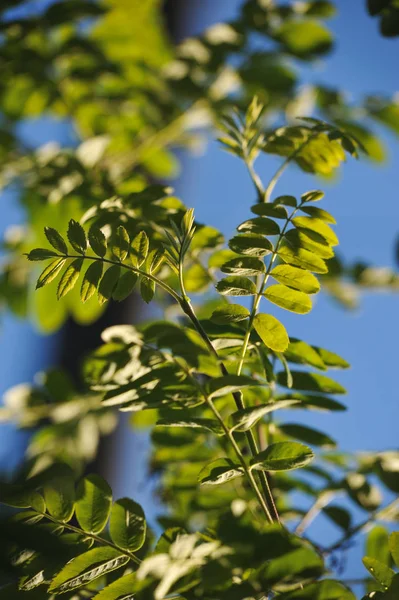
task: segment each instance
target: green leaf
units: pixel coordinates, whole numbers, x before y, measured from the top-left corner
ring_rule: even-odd
[[[93,296],[97,289],[103,272],[103,263],[100,261],[94,261],[88,268],[83,278],[82,284],[80,292],[80,296],[83,303],[87,301]]]
[[[63,254],[67,254],[68,250],[67,246],[63,238],[55,228],[49,227],[45,227],[44,232],[50,244],[59,252]]]
[[[147,257],[149,249],[149,241],[147,235],[145,231],[141,231],[134,239],[131,245],[131,250],[130,254],[132,263],[134,267],[140,267],[145,261]]]
[[[97,547],[72,559],[57,575],[52,581],[49,590],[50,593],[61,594],[87,584],[123,566],[129,561],[129,557],[123,555],[116,549],[109,547]]]
[[[216,284],[216,288],[219,293],[223,295],[238,296],[255,295],[257,291],[256,285],[252,281],[245,277],[237,276],[231,276],[223,279]]]
[[[257,454],[251,461],[251,466],[257,470],[276,471],[283,471],[296,469],[304,466],[314,459],[314,454],[310,448],[302,444],[295,442],[280,442],[269,445],[268,448]]]
[[[284,327],[274,316],[260,313],[255,316],[253,324],[255,330],[265,345],[269,348],[277,352],[283,352],[287,349],[289,342],[289,337]]]
[[[338,239],[335,233],[328,224],[321,220],[316,218],[310,217],[296,217],[292,219],[293,225],[299,229],[309,230],[321,236],[326,242],[332,246],[339,244]]]
[[[278,41],[283,44],[286,50],[294,55],[304,59],[326,53],[331,49],[333,42],[333,38],[331,33],[320,21],[308,19],[304,20],[290,19],[286,19],[276,34]]]
[[[395,572],[388,566],[375,558],[369,557],[367,556],[362,559],[364,565],[378,583],[386,590],[391,585]]]
[[[133,586],[137,582],[135,573],[129,573],[129,574],[122,576],[112,583],[108,585],[103,589],[95,596],[96,600],[134,600],[136,597],[136,593],[133,593]]]
[[[264,415],[278,410],[287,408],[300,401],[293,399],[291,400],[274,401],[266,404],[259,405],[239,410],[233,413],[230,418],[231,422],[230,429],[241,432],[250,430]]]
[[[240,232],[247,233],[252,233],[262,235],[279,235],[280,229],[278,225],[271,219],[260,216],[246,221],[239,225],[236,229]]]
[[[244,388],[263,385],[260,382],[248,376],[242,375],[227,375],[211,379],[208,384],[209,396],[214,398],[238,391]]]
[[[334,523],[345,531],[347,531],[351,528],[352,518],[351,513],[347,509],[337,506],[330,505],[332,506],[327,506],[323,508],[323,511]]]
[[[310,206],[305,206],[300,209],[304,212],[311,217],[318,219],[325,222],[325,223],[336,224],[335,218],[327,211],[318,207]]]
[[[264,262],[259,259],[255,257],[242,257],[236,258],[225,263],[221,267],[221,271],[225,273],[230,274],[248,276],[257,275],[265,272],[265,266]]]
[[[346,369],[350,367],[350,365],[347,361],[337,354],[323,348],[317,347],[313,347],[319,354],[325,365],[329,368]]]
[[[259,203],[251,206],[251,211],[255,214],[261,216],[270,217],[280,219],[287,219],[288,215],[287,211],[284,207],[268,203]]]
[[[49,264],[43,271],[39,277],[36,284],[36,289],[43,287],[48,284],[56,278],[60,271],[63,267],[67,259],[56,259]]]
[[[271,271],[270,275],[280,283],[299,291],[309,294],[317,293],[320,289],[320,284],[316,277],[313,274],[306,270],[289,265],[278,265]]]
[[[323,191],[319,190],[311,190],[301,195],[301,199],[304,203],[309,202],[316,202],[321,200],[324,196],[325,195]]]
[[[77,253],[85,254],[87,247],[87,241],[85,232],[82,226],[78,222],[73,219],[70,219],[67,234],[68,239],[71,245]]]
[[[311,395],[306,395],[297,393],[289,396],[283,396],[280,398],[289,399],[295,399],[299,400],[300,404],[294,406],[293,408],[307,409],[308,408],[321,411],[342,411],[346,410],[346,406],[335,400],[325,396]]]
[[[108,520],[112,503],[112,490],[106,481],[101,477],[95,474],[90,474],[79,482],[76,493],[77,499],[75,509],[78,522],[82,529],[87,532],[95,534],[100,533],[104,528]]]
[[[128,234],[125,228],[121,224],[117,229],[112,245],[112,251],[116,258],[121,261],[124,261],[129,252],[130,244],[130,239]]]
[[[189,416],[182,418],[179,413],[175,418],[169,418],[159,419],[156,424],[157,426],[199,429],[207,431],[213,433],[217,435],[223,435],[223,430],[220,425],[218,421],[214,419],[193,417]],[[180,413],[181,411],[177,411]]]
[[[121,301],[127,298],[132,292],[138,280],[138,275],[132,271],[127,270],[119,279],[115,289],[112,294],[112,298],[117,301]]]
[[[326,264],[322,259],[305,249],[301,248],[293,248],[284,243],[279,246],[278,252],[278,256],[286,263],[297,266],[315,273],[324,274],[328,272],[328,268]]]
[[[293,388],[299,390],[315,392],[338,394],[346,394],[346,389],[334,380],[326,376],[316,373],[308,373],[300,371],[293,371],[291,372],[293,379]],[[277,374],[277,380],[280,385],[287,387],[286,375],[283,371]]]
[[[20,508],[33,508],[36,512],[44,513],[46,509],[45,503],[43,497],[36,491],[27,489],[27,486],[10,484],[5,482],[1,482],[0,491],[0,503],[13,507]]]
[[[334,256],[333,248],[328,244],[324,238],[317,233],[308,229],[290,229],[285,235],[285,239],[294,250],[296,253],[300,249],[306,250],[314,254],[324,260],[331,258]]]
[[[248,309],[240,305],[236,304],[229,304],[216,309],[213,312],[211,318],[212,321],[219,324],[226,324],[239,322],[246,319],[251,315]]]
[[[297,201],[295,197],[291,195],[281,195],[283,196],[278,196],[274,201],[277,205],[280,204],[291,207],[296,207],[297,205]]]
[[[281,284],[276,284],[267,288],[264,295],[267,299],[282,308],[300,314],[306,314],[312,309],[312,302],[308,295],[302,292],[294,290]]]
[[[120,547],[133,552],[138,550],[144,545],[146,534],[146,522],[143,510],[139,504],[128,498],[122,498],[115,502],[111,510],[110,527],[110,533],[112,541]]]
[[[396,566],[399,568],[399,532],[392,532],[389,538],[389,549]]]
[[[385,564],[389,566],[391,561],[391,556],[389,546],[389,533],[386,527],[379,525],[374,525],[367,535],[365,550],[365,554],[369,557],[376,558]]]
[[[345,479],[345,486],[350,497],[353,501],[366,510],[371,511],[375,510],[381,504],[382,498],[380,490],[377,486],[370,484],[363,474],[354,472],[356,473],[349,473]]]
[[[299,364],[307,364],[321,370],[326,370],[326,367],[322,359],[317,351],[311,346],[305,342],[300,340],[292,339],[285,353],[285,356],[288,361]]]
[[[102,258],[104,257],[107,251],[107,244],[105,236],[99,227],[92,225],[89,231],[88,236],[89,243],[91,247],[95,254]]]
[[[48,512],[56,519],[61,521],[68,522],[71,518],[74,511],[75,491],[73,477],[66,475],[61,475],[59,476],[53,476],[50,481],[45,484],[43,488],[44,497]]]
[[[147,303],[151,302],[154,296],[155,292],[155,282],[152,280],[146,277],[142,277],[140,285],[140,292],[143,300]]]
[[[260,235],[247,233],[234,236],[229,242],[229,248],[239,254],[257,257],[261,257],[270,253],[274,249],[270,241]]]
[[[153,250],[148,254],[149,272],[151,274],[156,273],[156,272],[160,267],[164,261],[165,257],[165,252],[164,248],[160,247]]]
[[[312,445],[328,449],[335,448],[337,443],[330,437],[322,432],[306,426],[294,424],[280,424],[278,427],[283,434],[300,440]]]
[[[208,463],[200,472],[198,478],[201,485],[219,485],[225,483],[243,475],[243,470],[239,465],[235,464],[228,458],[221,458]]]
[[[51,250],[42,248],[36,248],[32,250],[26,255],[29,261],[40,261],[44,260],[58,256],[57,253]]]
[[[59,300],[63,297],[70,291],[73,289],[78,280],[81,269],[83,263],[83,259],[76,259],[69,265],[63,274],[59,282],[57,289],[57,299]]]
[[[100,304],[104,303],[111,298],[113,293],[115,289],[120,276],[121,268],[119,265],[112,265],[104,274],[100,282],[98,289],[98,299]]]

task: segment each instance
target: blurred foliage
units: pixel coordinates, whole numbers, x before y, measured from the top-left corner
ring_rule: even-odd
[[[382,125],[399,133],[399,109],[396,101],[380,96],[368,97],[356,104],[348,102],[345,94],[339,90],[318,85],[302,86],[300,63],[326,56],[335,42],[326,22],[336,12],[332,2],[319,1],[284,4],[254,0],[245,1],[236,20],[211,26],[199,37],[186,39],[174,49],[164,33],[159,1],[111,0],[100,2],[66,0],[61,2],[44,3],[34,10],[28,2],[2,2],[1,13],[0,154],[2,159],[0,183],[18,195],[25,211],[27,223],[23,230],[13,227],[6,233],[0,291],[3,306],[18,315],[32,317],[42,331],[55,331],[70,314],[79,322],[88,323],[97,318],[101,311],[92,301],[82,307],[73,295],[50,307],[51,297],[43,290],[39,303],[31,292],[33,277],[21,254],[34,245],[41,245],[43,225],[59,227],[71,218],[78,219],[89,209],[98,210],[103,202],[116,197],[124,200],[145,187],[153,178],[176,175],[178,165],[170,149],[177,146],[196,147],[200,141],[199,130],[210,125],[234,104],[242,109],[256,92],[265,107],[264,122],[269,129],[282,117],[294,118],[314,111],[354,135],[364,146],[370,159],[379,162],[385,159],[386,151],[375,126]],[[329,158],[323,154],[327,147],[321,139],[313,141],[296,161],[301,168],[327,176],[340,161],[338,145]],[[39,148],[32,146],[23,132],[29,124],[42,127],[47,137],[53,119],[62,120],[74,134],[77,143],[72,147],[62,147],[50,139]],[[265,151],[284,155],[301,142],[301,127],[289,125],[292,136],[285,148],[279,145],[280,130],[274,140],[266,137]],[[258,35],[264,40],[264,50],[255,42]]]
[[[398,0],[367,0],[367,5],[368,11],[371,16],[377,16],[379,20],[379,26],[381,34],[386,37],[395,37],[399,35],[399,4]]]

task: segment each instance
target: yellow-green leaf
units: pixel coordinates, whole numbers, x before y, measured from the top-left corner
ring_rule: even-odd
[[[84,303],[90,299],[96,291],[103,272],[103,263],[100,261],[94,261],[88,268],[84,276],[80,292],[80,296],[83,303]]]
[[[328,272],[328,268],[326,264],[322,259],[305,249],[301,248],[293,248],[285,244],[281,244],[278,251],[278,256],[286,263],[298,266],[315,273],[324,274]]]
[[[273,303],[287,310],[300,314],[306,314],[311,310],[312,306],[311,300],[307,294],[292,289],[280,284],[270,286],[264,293],[264,296]]]
[[[67,259],[56,259],[49,264],[43,271],[39,277],[36,284],[36,289],[43,287],[48,284],[55,279],[64,265]]]
[[[58,300],[65,296],[68,292],[72,290],[77,282],[83,263],[83,259],[76,259],[69,265],[63,274],[59,282],[57,289],[57,296]]]
[[[254,328],[266,346],[271,349],[277,352],[283,352],[287,349],[289,342],[289,338],[285,328],[274,316],[260,313],[255,316],[253,324]]]
[[[289,265],[278,265],[271,271],[270,275],[280,283],[297,290],[310,294],[317,293],[320,289],[320,284],[316,277],[313,274],[306,270]]]

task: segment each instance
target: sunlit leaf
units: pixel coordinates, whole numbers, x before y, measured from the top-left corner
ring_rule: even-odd
[[[141,548],[144,543],[146,535],[146,522],[144,512],[139,504],[128,498],[122,498],[114,503],[111,511],[110,524],[110,534],[113,542],[120,547],[134,552]]]
[[[260,313],[255,316],[253,323],[254,328],[266,346],[271,349],[277,352],[283,352],[287,349],[289,342],[289,337],[283,325],[274,317],[270,315]]]
[[[81,299],[83,303],[89,300],[94,294],[97,290],[103,271],[103,263],[99,261],[94,261],[88,268],[85,273],[83,279],[80,294]]]
[[[311,298],[303,292],[298,291],[281,284],[269,286],[264,293],[264,296],[269,300],[280,307],[299,314],[306,314],[311,310],[312,306]]]
[[[270,275],[280,283],[297,290],[309,294],[317,293],[320,289],[320,283],[314,275],[308,271],[289,265],[278,265],[271,271]]]
[[[39,277],[36,284],[36,289],[43,287],[48,284],[55,279],[64,265],[67,259],[56,259],[49,264],[43,271]]]
[[[240,466],[233,463],[230,459],[225,458],[221,458],[211,462],[203,468],[199,474],[198,478],[201,485],[219,485],[225,483],[243,475],[243,471]]]
[[[279,442],[268,446],[268,448],[257,454],[251,461],[251,466],[257,470],[276,471],[285,471],[299,468],[304,466],[314,459],[314,454],[310,448],[302,444],[295,442]]]
[[[61,278],[58,285],[57,290],[57,296],[58,300],[65,296],[69,292],[73,289],[78,280],[83,263],[83,259],[75,259],[67,268]]]
[[[112,500],[112,491],[106,480],[95,474],[91,474],[81,480],[77,488],[76,497],[77,498],[75,507],[77,520],[84,531],[96,534],[101,532],[107,523],[111,508]]]
[[[223,279],[217,283],[216,288],[219,293],[223,295],[240,296],[252,295],[256,294],[257,290],[255,284],[249,279],[245,277],[239,276],[231,276]]]

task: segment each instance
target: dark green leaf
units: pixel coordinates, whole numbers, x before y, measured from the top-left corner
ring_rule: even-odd
[[[201,485],[220,485],[243,475],[243,470],[239,465],[235,464],[228,458],[222,458],[215,460],[205,466],[200,472],[198,478]]]
[[[221,267],[221,271],[228,274],[240,275],[247,276],[258,275],[265,272],[265,266],[264,262],[259,259],[255,257],[243,257],[235,258],[225,263]]]
[[[251,315],[248,309],[240,305],[236,304],[227,304],[214,310],[211,317],[211,320],[216,323],[221,324],[235,323],[246,319]]]
[[[55,279],[64,265],[67,259],[56,259],[49,264],[43,271],[39,277],[36,284],[36,289],[43,287],[48,284]]]
[[[61,594],[87,584],[102,576],[123,566],[129,561],[128,557],[112,547],[97,547],[72,559],[58,574],[52,581],[48,591],[58,594]]]
[[[128,498],[122,498],[114,503],[111,511],[110,526],[110,532],[111,538],[115,544],[122,548],[126,549],[132,552],[139,550],[143,546],[146,535],[146,522],[144,512],[139,504]]]
[[[113,293],[115,289],[120,276],[121,268],[119,265],[112,265],[104,274],[100,282],[98,289],[98,299],[100,304],[104,303],[111,298]]]
[[[80,481],[76,492],[77,499],[75,508],[76,512],[76,517],[82,529],[87,532],[96,534],[101,532],[107,523],[111,508],[112,500],[112,490],[106,481],[101,477],[95,474],[91,474]]]
[[[43,489],[45,501],[49,514],[58,520],[68,522],[71,518],[73,514],[75,497],[74,482],[71,476],[65,475],[53,476],[50,481],[44,485]]]
[[[289,342],[289,337],[284,327],[276,318],[271,315],[259,313],[254,317],[253,325],[255,330],[265,345],[269,348],[277,352],[283,352],[287,349]]]
[[[236,229],[240,232],[247,233],[251,233],[263,235],[279,235],[280,229],[278,225],[271,219],[260,216],[246,221],[239,225]]]
[[[82,226],[78,222],[73,219],[70,219],[67,233],[68,239],[72,247],[79,253],[84,254],[87,248],[87,241],[85,232]]]
[[[257,291],[256,286],[252,281],[245,277],[237,276],[232,276],[223,279],[217,283],[216,288],[219,293],[223,295],[238,296],[255,295]]]
[[[45,227],[44,232],[50,244],[59,252],[63,254],[67,254],[68,252],[67,246],[63,238],[55,228],[49,227]]]
[[[277,197],[274,201],[275,205],[279,205],[279,204],[292,207],[296,207],[297,205],[297,201],[295,197],[291,195],[284,195]]]
[[[133,266],[140,267],[145,261],[147,257],[149,249],[149,241],[147,235],[144,231],[141,231],[134,239],[131,245],[131,251],[130,255]]]
[[[320,289],[320,283],[314,275],[308,271],[289,265],[278,265],[271,271],[270,275],[280,283],[299,291],[309,294],[317,293]]]
[[[347,361],[337,354],[323,348],[317,347],[313,347],[319,354],[325,365],[329,368],[346,369],[350,367],[350,365]]]
[[[41,495],[36,491],[27,489],[27,486],[9,484],[1,481],[0,494],[0,503],[17,508],[30,508],[30,507],[39,512],[45,512],[45,503]]]
[[[147,303],[151,302],[154,296],[155,292],[155,282],[152,280],[146,277],[142,277],[140,285],[140,292],[143,300]]]
[[[330,437],[322,432],[306,426],[294,424],[282,424],[278,426],[280,430],[284,435],[298,439],[306,443],[328,449],[335,448],[337,443]]]
[[[333,379],[317,373],[309,373],[298,371],[292,371],[293,383],[293,388],[299,390],[325,393],[340,394],[346,394],[346,389]],[[287,387],[286,375],[283,371],[277,374],[277,380],[280,385]]]
[[[83,303],[89,300],[97,290],[103,271],[103,263],[99,261],[94,261],[88,268],[83,278],[82,284],[80,292],[80,296]]]
[[[323,508],[323,512],[337,525],[345,531],[349,530],[351,526],[352,518],[351,513],[347,509],[337,506],[330,505]]]
[[[106,239],[101,229],[94,225],[90,229],[88,235],[89,244],[94,252],[96,254],[100,257],[104,257],[106,253],[107,249],[107,244]]]
[[[280,398],[288,399],[292,398],[296,399],[300,401],[300,403],[293,406],[293,408],[308,408],[321,411],[342,411],[346,410],[346,406],[335,400],[325,396],[297,394],[299,393],[288,396],[283,396]]]
[[[67,268],[63,274],[59,282],[57,289],[57,297],[59,301],[64,296],[73,289],[78,280],[81,269],[83,263],[83,259],[75,259]]]
[[[37,248],[32,250],[27,254],[27,256],[28,260],[33,261],[40,261],[48,259],[57,256],[57,253],[51,250],[42,248]]]
[[[96,596],[96,600],[135,600],[137,594],[132,592],[134,584],[137,583],[136,577],[136,573],[130,573],[119,578],[115,581],[100,591]]]
[[[116,258],[121,261],[124,261],[129,252],[130,244],[130,239],[128,234],[125,228],[121,224],[117,229],[112,245],[112,251]]]
[[[287,211],[284,207],[268,203],[259,203],[251,206],[251,211],[256,214],[260,216],[264,216],[269,217],[280,219],[287,219],[288,216]]]
[[[138,280],[138,275],[132,271],[127,270],[119,279],[115,289],[112,294],[112,298],[117,301],[121,301],[128,297],[132,292]]]
[[[264,296],[273,303],[287,310],[301,314],[306,314],[311,310],[312,304],[311,299],[304,293],[285,286],[285,285],[280,284],[269,286],[264,293]]]
[[[322,370],[326,370],[326,367],[318,352],[311,346],[305,342],[300,340],[292,339],[285,353],[286,359],[290,362],[301,364],[307,364],[314,367]]]
[[[229,248],[239,254],[257,257],[261,257],[270,253],[274,249],[270,241],[260,235],[247,233],[234,236],[229,242]]]
[[[338,581],[327,579],[306,585],[295,591],[281,595],[281,600],[356,600],[354,594],[346,587]]]
[[[231,422],[231,427],[229,429],[242,432],[250,430],[264,415],[278,410],[287,408],[298,402],[297,400],[293,399],[289,400],[276,401],[239,410],[233,413],[230,418]]]
[[[220,377],[214,378],[208,383],[209,396],[213,397],[218,397],[226,394],[235,392],[247,387],[253,387],[262,385],[260,382],[250,377],[243,375],[228,375]]]
[[[314,459],[314,454],[310,448],[302,444],[295,442],[279,442],[268,446],[268,448],[257,454],[251,461],[252,467],[258,470],[275,471],[285,471],[299,468],[304,466]]]

